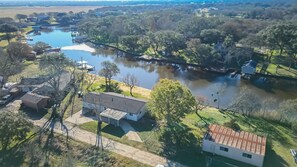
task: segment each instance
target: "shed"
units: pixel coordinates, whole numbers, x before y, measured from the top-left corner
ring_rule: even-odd
[[[37,112],[41,109],[45,108],[47,106],[48,102],[49,98],[50,99],[48,96],[44,96],[29,92],[27,93],[22,97],[21,98],[23,104],[28,107],[33,109],[37,110]]]
[[[241,67],[241,71],[243,74],[247,74],[250,75],[255,74],[257,65],[257,62],[256,62],[252,60],[249,61]]]
[[[239,161],[253,165],[258,167],[262,167],[264,159],[266,148],[266,137],[262,137],[251,133],[242,131],[238,132],[226,127],[214,124],[211,124],[208,130],[203,139],[202,150],[208,152],[226,157]]]

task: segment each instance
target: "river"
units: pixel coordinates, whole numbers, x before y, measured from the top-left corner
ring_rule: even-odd
[[[78,61],[82,58],[90,64],[95,66],[96,70],[94,73],[97,73],[100,68],[100,63],[107,60],[116,63],[121,73],[112,79],[121,81],[124,76],[129,73],[135,75],[139,81],[139,86],[150,89],[161,79],[164,78],[178,80],[188,87],[192,91],[193,95],[197,95],[207,97],[209,105],[217,106],[217,104],[213,101],[217,96],[216,92],[219,92],[220,100],[220,105],[225,107],[229,105],[232,100],[236,98],[244,86],[263,99],[270,97],[276,98],[280,101],[285,99],[297,97],[297,92],[296,87],[293,88],[287,84],[283,85],[278,84],[268,85],[260,80],[261,79],[252,82],[250,81],[240,79],[240,77],[232,78],[228,75],[225,76],[199,71],[182,70],[169,65],[163,65],[141,61],[134,61],[124,57],[120,57],[111,51],[107,51],[103,49],[97,49],[96,54],[85,51],[71,50],[62,50],[63,53],[72,60]],[[29,44],[33,44],[39,41],[45,42],[49,44],[53,47],[62,47],[75,45],[72,41],[71,32],[64,29],[56,28],[50,31],[41,32],[41,35],[28,34],[33,38],[33,41],[28,41]]]

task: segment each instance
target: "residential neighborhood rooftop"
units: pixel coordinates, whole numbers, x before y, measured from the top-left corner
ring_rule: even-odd
[[[134,114],[139,112],[146,104],[147,101],[145,100],[135,98],[115,93],[110,92],[102,93],[90,92],[84,96],[84,101],[87,102],[94,104],[100,105],[104,105],[107,109],[108,108],[125,112]]]
[[[127,113],[120,111],[108,108],[109,109],[107,109],[104,111],[100,113],[100,115],[106,117],[111,118],[117,120],[119,120],[126,116]]]
[[[262,137],[251,133],[242,131],[238,132],[233,130],[233,129],[218,125],[214,124],[211,124],[207,133],[204,137],[204,139],[212,141],[216,143],[217,143],[239,149],[256,154],[263,155],[265,155],[266,145],[266,137]]]

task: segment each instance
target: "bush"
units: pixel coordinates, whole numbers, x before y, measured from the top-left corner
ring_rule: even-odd
[[[240,130],[240,126],[237,124],[235,119],[233,119],[228,122],[224,123],[224,126],[228,127],[236,131],[239,131]]]

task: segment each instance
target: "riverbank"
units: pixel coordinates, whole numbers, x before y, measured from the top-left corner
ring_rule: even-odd
[[[66,46],[61,48],[61,50],[77,50],[84,51],[94,53],[97,51],[95,49],[91,47],[86,44],[78,44],[80,45]]]

